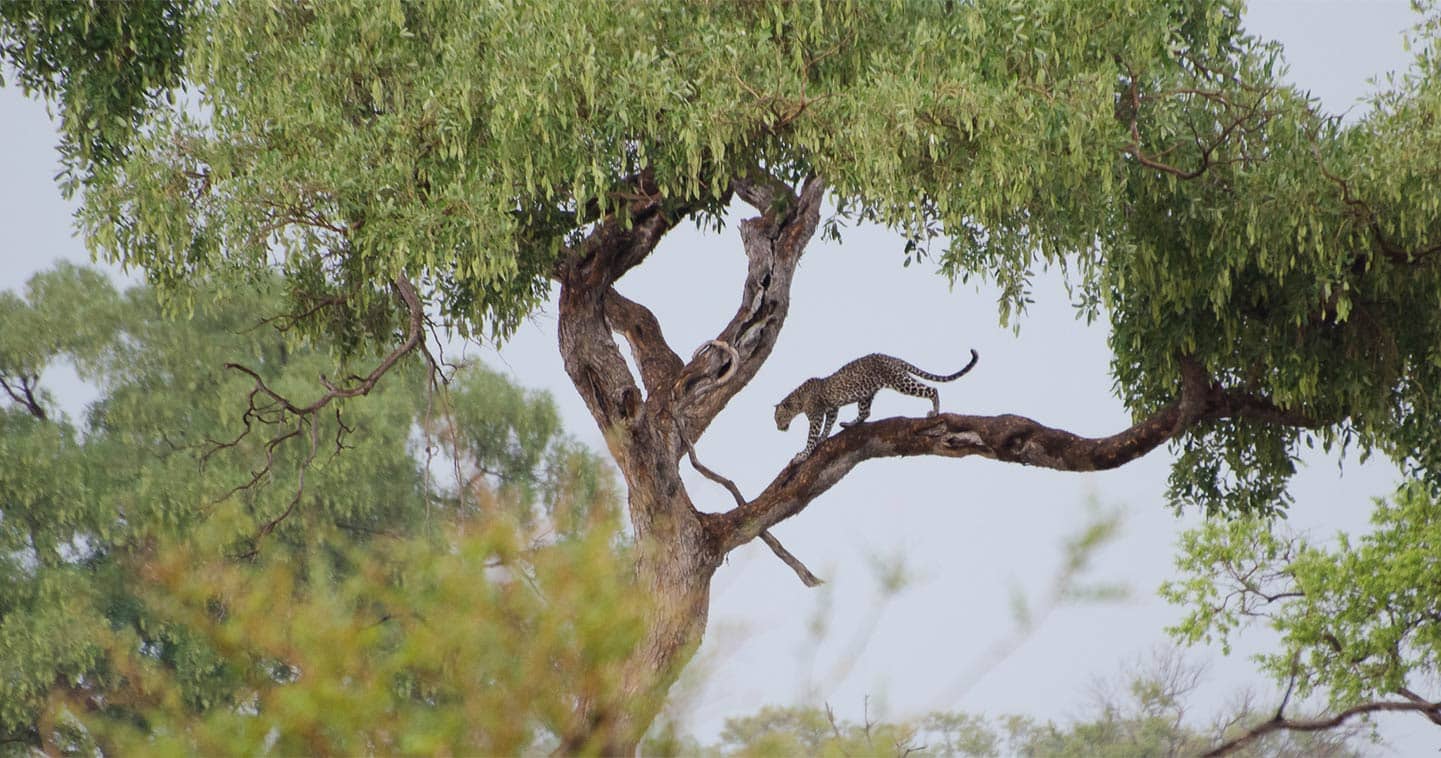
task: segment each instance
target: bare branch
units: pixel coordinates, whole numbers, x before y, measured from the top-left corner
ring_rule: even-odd
[[[269,387],[257,372],[241,364],[227,363],[226,368],[242,372],[253,378],[255,382],[255,389],[273,401],[287,412],[300,416],[311,415],[336,400],[368,395],[382,378],[402,358],[417,348],[423,339],[424,316],[423,305],[413,285],[407,279],[397,277],[394,281],[395,288],[407,309],[407,332],[401,343],[389,353],[364,377],[347,378],[348,386],[338,386],[322,376],[320,380],[327,388],[327,392],[307,405],[299,406],[288,398]]]
[[[797,558],[791,553],[768,531],[761,531],[760,538],[778,558],[793,570],[806,587],[816,587],[825,582],[816,576]],[[707,478],[721,485],[731,494],[739,507],[745,506],[746,500],[735,483],[726,477],[701,464],[693,446],[689,441],[682,437],[692,467]]]
[[[814,575],[801,561],[792,554],[768,531],[762,531],[759,538],[767,545],[778,558],[793,570],[806,587],[814,588],[824,583],[822,579]]]
[[[707,478],[723,486],[732,496],[736,502],[738,507],[744,507],[747,502],[736,484],[728,478],[701,464],[693,446],[688,440],[682,437],[683,442],[691,464],[693,468]]]
[[[211,441],[211,447],[201,457],[202,465],[212,456],[222,450],[234,448],[251,435],[258,425],[287,425],[285,430],[270,437],[264,444],[265,461],[261,467],[251,472],[251,478],[227,492],[221,500],[256,485],[272,472],[277,449],[290,439],[306,434],[310,443],[306,454],[299,467],[297,489],[284,513],[262,524],[255,538],[257,544],[248,555],[258,550],[258,541],[272,531],[293,512],[303,496],[307,470],[314,461],[319,449],[318,413],[336,400],[368,395],[385,375],[406,355],[423,346],[424,306],[414,286],[408,279],[397,277],[393,283],[395,291],[406,308],[407,328],[404,338],[365,376],[353,375],[337,382],[322,376],[318,379],[327,392],[304,406],[272,388],[256,370],[237,363],[226,363],[225,368],[248,375],[253,381],[242,418],[243,430],[233,439],[222,442]],[[336,451],[344,448],[344,436],[352,430],[344,422],[336,406],[337,429],[335,439]]]

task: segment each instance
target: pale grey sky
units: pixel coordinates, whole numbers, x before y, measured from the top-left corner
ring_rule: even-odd
[[[1170,575],[1174,536],[1194,518],[1174,518],[1162,501],[1170,454],[1163,450],[1114,472],[1078,476],[980,460],[905,459],[868,462],[801,514],[774,530],[786,545],[829,583],[821,591],[805,588],[758,543],[738,551],[716,577],[708,636],[697,662],[706,675],[680,708],[693,730],[711,737],[727,717],[805,699],[829,702],[842,717],[858,719],[867,694],[874,714],[901,718],[941,707],[1062,719],[1084,711],[1093,681],[1115,674],[1165,640],[1161,629],[1180,614],[1153,597],[1156,586]],[[813,242],[796,276],[791,315],[769,364],[723,413],[697,447],[702,460],[753,496],[803,444],[804,423],[779,433],[771,420],[771,406],[804,378],[826,373],[872,350],[896,354],[931,371],[948,372],[962,365],[970,347],[982,357],[972,374],[940,388],[943,409],[971,413],[1017,413],[1084,434],[1108,434],[1127,425],[1127,415],[1111,391],[1105,328],[1075,321],[1056,276],[1037,279],[1035,306],[1016,333],[997,327],[994,290],[950,286],[926,266],[901,268],[900,241],[879,229],[858,229],[846,234],[843,246]],[[1272,2],[1255,2],[1246,19],[1252,32],[1284,42],[1292,80],[1313,92],[1333,112],[1346,111],[1367,90],[1366,79],[1407,65],[1399,33],[1414,21],[1404,0]],[[0,92],[0,287],[14,288],[58,258],[87,259],[53,183],[55,137],[43,107],[10,88]],[[717,332],[735,309],[745,263],[734,230],[706,237],[687,227],[672,234],[651,261],[624,278],[619,289],[656,310],[675,349],[685,354]],[[1129,583],[1134,598],[1121,604],[1059,609],[1011,654],[999,661],[957,699],[955,689],[1011,631],[1010,594],[1015,587],[1039,599],[1061,558],[1060,542],[1085,522],[1089,497],[1127,512],[1124,535],[1100,556],[1094,579]],[[1365,528],[1372,497],[1389,493],[1397,476],[1388,464],[1348,462],[1340,476],[1334,458],[1314,456],[1297,479],[1291,523],[1320,535]],[[600,436],[561,368],[555,345],[553,308],[546,308],[501,351],[471,348],[470,353],[511,372],[526,385],[551,390],[571,431],[602,450]],[[1211,704],[1258,680],[1241,650],[1224,660],[1218,650],[1195,649],[1190,655],[1212,666],[1204,693]],[[1413,716],[1384,718],[1381,731],[1405,755],[1441,745],[1438,730]],[[872,558],[902,555],[917,580],[878,609]],[[709,481],[690,476],[692,497],[704,510],[729,508],[730,496]],[[919,414],[925,402],[884,392],[876,401],[875,417]],[[821,612],[831,632],[816,647],[807,628]]]

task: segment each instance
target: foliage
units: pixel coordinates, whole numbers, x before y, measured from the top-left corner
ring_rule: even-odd
[[[193,284],[217,276],[285,276],[300,327],[346,349],[389,340],[395,322],[384,306],[386,288],[402,271],[419,278],[455,329],[505,336],[541,300],[559,253],[640,191],[703,223],[721,223],[734,180],[763,168],[786,180],[817,172],[829,182],[837,212],[826,227],[836,234],[848,220],[877,220],[906,236],[906,258],[932,255],[951,278],[987,277],[1002,288],[1002,317],[1025,307],[1031,273],[1048,264],[1071,271],[1074,301],[1088,318],[1108,314],[1119,394],[1143,414],[1174,398],[1184,355],[1215,377],[1310,419],[1313,432],[1241,419],[1204,425],[1188,434],[1172,481],[1175,501],[1256,513],[1283,507],[1298,445],[1314,440],[1386,451],[1428,481],[1441,466],[1432,408],[1441,407],[1434,252],[1437,88],[1434,23],[1418,29],[1416,70],[1376,96],[1370,114],[1344,125],[1280,82],[1279,49],[1244,34],[1238,0],[840,3],[380,3],[277,4],[240,0],[191,8],[144,5],[133,21],[77,25],[57,16],[108,17],[105,3],[63,11],[20,3],[9,10],[7,53],[24,83],[79,113],[93,108],[134,125],[133,148],[86,191],[82,222],[97,253],[142,268],[177,308],[194,300]],[[68,53],[112,26],[145,56],[104,67]],[[200,97],[152,109],[154,94],[170,85]],[[84,119],[66,120],[67,140],[88,140]],[[103,70],[121,78],[114,88],[95,83]]]
[[[343,372],[343,364],[254,316],[277,308],[276,286],[204,296],[207,307],[188,320],[165,319],[145,287],[120,294],[96,271],[63,265],[32,278],[23,294],[0,293],[0,314],[11,328],[0,334],[0,376],[14,392],[0,412],[0,733],[7,739],[55,745],[58,705],[117,730],[147,712],[152,737],[166,718],[206,720],[217,706],[232,707],[256,674],[240,657],[280,661],[285,630],[307,629],[328,645],[387,602],[410,590],[439,613],[442,602],[475,602],[475,613],[494,611],[518,629],[542,612],[499,582],[479,581],[472,596],[447,598],[456,582],[487,576],[478,562],[500,558],[557,597],[578,592],[608,604],[620,575],[597,555],[618,561],[617,493],[608,466],[562,434],[550,398],[521,391],[484,369],[460,369],[454,394],[439,393],[450,411],[430,409],[422,372],[408,367],[372,396],[315,422],[327,442],[345,424],[344,453],[316,457],[300,490],[300,454],[280,449],[266,468],[266,445],[257,435],[239,437],[251,379],[221,364],[245,354],[273,386],[306,388],[317,374]],[[505,419],[438,443],[458,465],[471,470],[503,448],[510,457],[505,470],[465,482],[426,469],[414,441],[417,428],[442,425],[446,417]],[[78,422],[64,413],[41,380],[66,364],[100,391]],[[367,637],[345,669],[405,648]],[[267,609],[283,600],[314,617],[279,625]],[[425,654],[451,655],[475,637],[451,637]],[[558,642],[535,650],[539,660],[563,645],[565,624],[551,621]],[[250,609],[201,619],[211,602]],[[410,651],[419,672],[443,661]],[[254,638],[259,648],[236,647],[235,629]],[[305,680],[296,690],[339,685],[339,680]],[[340,661],[307,658],[306,666],[336,667]],[[397,608],[395,628],[417,623]],[[352,615],[319,618],[349,603]],[[373,593],[377,604],[360,604],[362,590]],[[388,670],[399,671],[407,660],[389,659]],[[340,653],[301,646],[311,655]],[[545,637],[528,628],[526,641]],[[525,419],[551,419],[537,428]],[[529,492],[522,502],[506,493]]]
[[[349,570],[339,577],[321,555],[301,562],[283,554],[267,555],[255,565],[239,565],[203,548],[167,544],[129,561],[140,601],[153,610],[153,625],[181,631],[212,666],[212,678],[224,684],[214,701],[195,706],[183,670],[148,652],[145,641],[127,628],[109,634],[104,649],[115,677],[125,682],[102,709],[61,693],[51,700],[49,717],[57,727],[70,726],[68,749],[101,748],[105,754],[231,755],[260,754],[512,754],[541,745],[570,718],[576,697],[602,697],[617,684],[616,665],[630,653],[639,632],[641,595],[630,589],[605,529],[568,542],[530,547],[512,524],[465,519],[434,535],[353,546],[344,556]]]
[[[112,181],[108,172],[124,159],[137,128],[149,111],[180,82],[189,0],[87,0],[80,2],[50,2],[46,0],[8,0],[0,6],[0,60],[9,65],[11,77],[27,91],[58,102],[61,125],[62,186],[69,195],[82,184]]]
[[[1177,561],[1182,577],[1163,586],[1162,595],[1189,610],[1184,620],[1172,632],[1186,642],[1216,639],[1228,645],[1240,629],[1253,624],[1268,627],[1281,637],[1274,649],[1257,657],[1263,669],[1285,686],[1293,680],[1297,693],[1325,692],[1335,709],[1418,690],[1423,692],[1441,670],[1441,601],[1433,590],[1441,580],[1441,561],[1435,550],[1441,535],[1441,510],[1434,496],[1418,482],[1401,486],[1389,501],[1379,501],[1372,517],[1373,530],[1357,538],[1338,533],[1332,545],[1287,533],[1282,525],[1258,519],[1212,520],[1184,535]]]
[[[1172,502],[1242,517],[1193,539],[1186,569],[1198,577],[1169,590],[1196,606],[1185,635],[1227,634],[1241,616],[1200,578],[1206,567],[1252,565],[1297,594],[1273,613],[1290,647],[1267,665],[1305,689],[1326,687],[1339,702],[1403,687],[1409,675],[1432,670],[1424,505],[1441,492],[1441,185],[1441,15],[1423,2],[1414,69],[1377,92],[1367,114],[1345,123],[1283,83],[1280,50],[1241,29],[1241,0],[925,0],[914,2],[507,2],[338,0],[320,3],[238,0],[200,4],[10,3],[0,7],[0,49],[18,83],[60,105],[68,189],[82,188],[81,229],[96,255],[143,271],[169,314],[194,314],[198,331],[170,330],[135,298],[90,291],[83,274],[61,272],[0,303],[0,313],[56,339],[0,335],[0,372],[13,403],[3,413],[6,513],[0,532],[9,577],[0,638],[26,669],[6,682],[5,729],[31,729],[39,695],[57,673],[73,687],[105,687],[106,623],[144,631],[144,604],[116,588],[153,538],[204,523],[219,550],[251,555],[268,539],[304,567],[334,534],[369,535],[505,512],[522,533],[583,541],[610,489],[585,453],[556,440],[554,414],[484,373],[461,381],[465,423],[442,422],[419,407],[425,377],[409,363],[373,398],[295,421],[312,444],[271,446],[254,434],[253,378],[216,367],[242,355],[287,397],[313,391],[314,379],[415,336],[421,316],[437,313],[454,332],[504,339],[541,302],[562,259],[592,338],[614,330],[612,308],[658,335],[642,307],[602,306],[613,279],[635,264],[616,241],[637,214],[722,225],[735,195],[785,197],[756,189],[771,180],[829,189],[832,236],[854,221],[880,222],[905,238],[904,259],[929,258],[953,281],[981,277],[999,285],[1002,321],[1025,310],[1031,275],[1047,265],[1065,269],[1080,314],[1108,318],[1117,392],[1137,417],[1176,408]],[[1329,552],[1272,538],[1256,518],[1285,509],[1296,455],[1314,443],[1389,455],[1410,479],[1374,540]],[[685,498],[660,489],[678,456],[641,428],[622,455],[646,519],[702,545],[703,530]],[[193,634],[154,640],[193,704],[207,705],[225,671]],[[50,414],[38,375],[62,357],[105,389],[83,425]],[[456,490],[444,491],[409,447],[415,426],[451,442]],[[702,620],[676,631],[657,621],[647,641],[660,659],[684,659],[705,626]],[[1182,381],[1214,402],[1209,421],[1176,404]],[[590,242],[606,250],[607,279],[582,276]],[[63,641],[39,632],[73,616],[89,631]],[[676,538],[637,564],[659,581]],[[702,604],[708,573],[666,585]],[[323,458],[316,440],[365,442],[358,452]],[[635,390],[615,386],[612,399],[631,421]],[[248,327],[278,313],[286,340]],[[627,722],[614,744],[629,746],[640,730]],[[326,548],[336,566],[354,565],[347,550]],[[266,487],[230,490],[252,476]]]

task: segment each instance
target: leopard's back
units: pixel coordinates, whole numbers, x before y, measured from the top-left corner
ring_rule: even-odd
[[[873,353],[847,363],[830,376],[822,380],[822,386],[818,394],[823,407],[836,408],[873,396],[883,387],[893,387],[901,380],[908,377],[905,362],[885,354]]]

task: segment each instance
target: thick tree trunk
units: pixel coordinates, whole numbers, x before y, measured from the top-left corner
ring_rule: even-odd
[[[637,176],[626,218],[608,218],[556,266],[555,277],[561,285],[558,319],[559,348],[568,374],[596,421],[627,484],[636,558],[633,580],[648,602],[642,639],[604,693],[581,693],[574,719],[565,732],[559,752],[630,756],[659,711],[668,691],[701,642],[707,621],[710,581],[724,555],[713,519],[696,511],[679,475],[679,460],[729,399],[752,378],[769,353],[787,311],[791,274],[817,224],[822,184],[812,179],[799,194],[759,172],[755,177],[734,182],[740,195],[763,213],[742,223],[742,237],[750,263],[739,310],[721,333],[684,362],[666,343],[653,313],[613,290],[614,282],[649,254],[659,240],[689,209],[668,207],[644,175]],[[635,359],[640,377],[631,374],[613,335],[623,334]]]
[[[619,671],[619,684],[609,701],[590,704],[588,734],[577,735],[584,742],[567,746],[570,752],[620,756],[634,755],[639,743],[664,704],[666,695],[701,643],[708,619],[710,582],[719,562],[698,518],[692,518],[670,537],[647,538],[638,548],[635,582],[637,591],[645,593],[647,602],[642,640]]]

